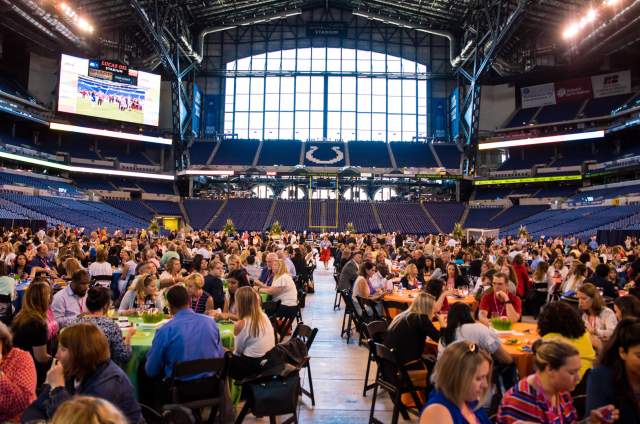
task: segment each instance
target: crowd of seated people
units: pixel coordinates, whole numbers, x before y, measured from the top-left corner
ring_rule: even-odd
[[[416,389],[423,390],[424,375],[415,373],[417,368],[431,377],[423,406],[421,422],[573,423],[640,422],[640,412],[636,396],[640,374],[634,354],[640,352],[640,284],[640,246],[635,239],[628,238],[623,246],[603,246],[591,239],[586,243],[572,237],[534,240],[508,238],[461,243],[442,235],[397,240],[380,235],[359,237],[336,253],[338,289],[351,290],[354,308],[362,321],[376,318],[368,309],[376,303],[383,305],[389,322],[384,340],[406,367],[409,378]],[[523,318],[535,324],[536,342],[530,347],[533,357],[533,374],[521,375],[503,339],[492,328],[494,318],[518,324]],[[387,299],[394,299],[401,290],[412,290],[411,306],[394,317],[387,310]],[[459,287],[468,287],[476,301],[445,304]],[[378,272],[376,255],[393,259],[393,266],[400,274]],[[431,342],[438,348],[435,368],[424,356]],[[595,377],[617,382],[605,389]],[[356,300],[368,300],[359,305]],[[582,400],[574,405],[574,398]]]
[[[319,240],[325,240],[336,269],[337,285],[365,305],[382,305],[395,288],[413,293],[411,307],[390,318],[384,341],[410,369],[416,386],[429,388],[423,397],[422,422],[488,422],[492,411],[497,423],[534,422],[576,422],[584,417],[590,422],[639,422],[636,391],[640,384],[637,358],[640,353],[640,284],[640,243],[630,238],[620,246],[605,246],[568,237],[534,240],[506,238],[461,242],[447,235],[413,236],[398,234],[303,234],[285,231],[276,241],[264,233],[241,233],[232,238],[221,232],[179,230],[166,237],[152,237],[146,231],[109,234],[101,229],[85,234],[61,226],[45,231],[14,229],[3,232],[0,263],[0,304],[7,300],[15,306],[3,312],[0,328],[0,421],[27,421],[75,422],[65,414],[80,414],[88,401],[96,406],[92,413],[114,414],[113,422],[143,423],[140,403],[159,409],[170,400],[170,383],[177,363],[200,359],[229,357],[230,377],[240,379],[260,372],[274,347],[288,333],[278,334],[276,322],[260,306],[267,296],[276,304],[279,319],[294,318],[299,312],[299,284],[319,256]],[[491,328],[496,317],[516,323],[535,316],[538,341],[531,346],[535,371],[530,375],[521,375],[502,339]],[[111,317],[153,313],[162,310],[171,318],[157,330],[134,384],[125,369],[132,358],[133,328],[121,329]],[[219,322],[232,321],[233,348],[226,354]],[[474,302],[448,302],[449,296],[467,288]],[[426,341],[434,346],[435,364],[422,359]],[[586,395],[586,406],[577,408],[572,397]],[[499,400],[492,408],[485,396],[490,393]],[[384,316],[387,308],[379,307],[376,312]],[[598,384],[595,377],[613,384]],[[106,284],[99,279],[112,276]]]

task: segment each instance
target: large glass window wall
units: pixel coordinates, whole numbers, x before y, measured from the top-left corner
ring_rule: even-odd
[[[240,138],[273,139],[364,141],[410,141],[427,138],[427,81],[422,77],[426,72],[426,66],[406,59],[375,52],[341,48],[302,48],[264,53],[227,63],[224,129],[225,134]]]

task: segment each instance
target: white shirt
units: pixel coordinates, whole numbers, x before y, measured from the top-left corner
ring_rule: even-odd
[[[113,272],[111,264],[107,262],[94,262],[88,266],[88,271],[91,277],[99,275],[112,275]]]
[[[590,317],[585,312],[581,315],[585,325],[591,325],[594,329],[597,336],[601,338],[609,338],[613,334],[618,322],[614,311],[606,307],[604,307],[600,314],[594,317]]]
[[[276,301],[280,300],[282,305],[287,306],[297,306],[297,290],[294,282],[291,276],[287,274],[284,274],[279,277],[274,279],[271,287],[283,287],[286,289],[277,296],[273,296],[273,300]]]
[[[235,338],[235,349],[234,353],[237,355],[242,355],[253,358],[261,358],[275,346],[274,330],[270,321],[266,314],[262,313],[262,325],[260,328],[259,335],[256,337],[252,336],[250,331],[251,327],[251,321],[250,317],[244,318],[244,327]]]

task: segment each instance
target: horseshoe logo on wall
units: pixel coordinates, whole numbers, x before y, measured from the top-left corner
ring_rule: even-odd
[[[335,146],[330,148],[335,152],[336,155],[333,159],[323,160],[315,158],[314,153],[318,150],[318,146],[312,145],[307,151],[305,155],[306,159],[310,162],[323,165],[328,165],[338,163],[344,159],[344,154],[339,146]]]

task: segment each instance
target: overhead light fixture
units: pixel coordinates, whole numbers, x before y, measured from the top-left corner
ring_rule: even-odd
[[[482,143],[478,144],[478,150],[487,150],[499,148],[522,146],[544,144],[570,141],[585,140],[601,138],[605,136],[605,130],[600,130],[598,131],[557,135],[544,137],[530,138],[496,142]]]
[[[232,170],[185,170],[187,171],[182,171],[177,174],[180,175],[191,175],[212,176],[231,176],[236,173]]]
[[[172,181],[175,180],[175,176],[173,175],[125,171],[112,169],[94,168],[79,166],[66,165],[55,162],[48,161],[15,154],[7,152],[0,151],[0,158],[2,158],[44,167],[49,168],[58,169],[63,171],[94,174],[105,175],[143,178]]]
[[[93,33],[95,29],[91,23],[84,17],[80,17],[74,9],[66,3],[63,2],[58,5],[58,7],[70,21],[72,21],[81,31],[89,33]]]
[[[173,140],[169,138],[150,136],[139,134],[114,131],[95,128],[77,126],[73,125],[51,122],[49,125],[52,130],[56,130],[101,136],[106,137],[138,141],[156,143],[158,144],[171,145]]]

